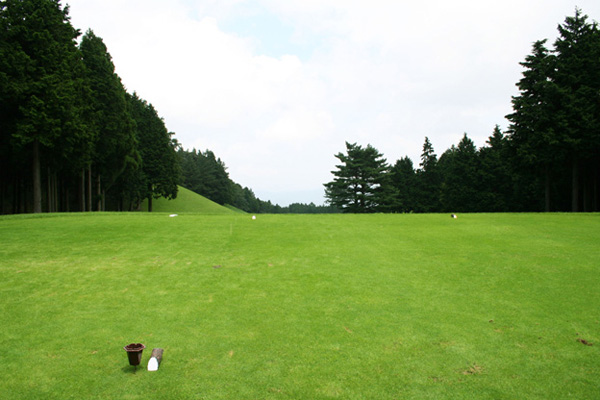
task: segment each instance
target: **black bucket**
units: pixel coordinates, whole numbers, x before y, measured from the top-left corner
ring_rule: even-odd
[[[141,361],[143,349],[145,349],[145,345],[138,343],[132,343],[124,347],[124,349],[127,353],[130,365],[135,366],[140,365]]]

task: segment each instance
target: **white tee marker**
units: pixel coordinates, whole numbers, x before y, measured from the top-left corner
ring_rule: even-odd
[[[164,350],[161,348],[154,348],[152,351],[151,357],[148,363],[148,371],[157,371],[161,361]]]

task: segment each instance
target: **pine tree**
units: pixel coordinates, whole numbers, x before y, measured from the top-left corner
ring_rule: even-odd
[[[555,81],[559,88],[559,99],[564,111],[564,123],[562,127],[566,133],[565,144],[567,155],[571,165],[571,211],[579,211],[581,207],[581,185],[583,185],[583,206],[588,211],[597,206],[597,199],[591,200],[592,191],[597,191],[598,154],[600,149],[600,32],[596,23],[590,24],[580,10],[576,9],[575,16],[566,18],[564,23],[558,27],[559,37],[554,44],[556,59]]]
[[[476,148],[472,140],[468,138],[466,132],[457,147],[453,146],[441,156],[438,165],[442,182],[440,190],[440,211],[473,212],[483,211],[481,207],[479,184],[479,173],[478,156]]]
[[[361,145],[346,143],[346,154],[340,153],[334,156],[341,161],[341,165],[336,165],[337,170],[331,172],[335,177],[333,181],[325,184],[325,195],[331,205],[347,213],[364,213],[380,211],[387,207],[386,198],[386,181],[389,168],[382,154],[369,144],[364,149]]]
[[[546,40],[541,40],[534,43],[532,54],[526,57],[525,61],[521,64],[525,69],[523,77],[517,85],[521,94],[512,98],[514,112],[506,116],[511,123],[508,130],[510,143],[515,162],[523,170],[531,170],[535,172],[534,178],[544,182],[545,210],[550,211],[550,187],[553,177],[556,173],[555,168],[563,163],[564,153],[565,132],[564,128],[565,120],[564,111],[558,95],[559,89],[555,82],[555,69],[556,59],[545,46]]]
[[[415,190],[416,176],[412,161],[409,157],[404,157],[397,161],[391,169],[390,176],[391,184],[394,190],[394,195],[391,204],[391,211],[405,213],[413,211],[415,208]]]
[[[148,210],[152,212],[152,199],[160,197],[171,199],[176,198],[180,172],[176,150],[177,142],[171,139],[173,134],[167,130],[163,120],[159,117],[157,112],[153,106],[140,98],[135,93],[128,96],[131,114],[135,122],[136,139],[141,160],[140,179],[144,184],[145,188],[144,197],[148,199]]]
[[[82,85],[80,54],[76,45],[76,39],[80,33],[71,25],[68,15],[68,7],[62,8],[58,0],[5,0],[0,5],[0,70],[2,119],[3,141],[10,136],[11,151],[22,159],[31,158],[32,190],[33,195],[32,212],[42,212],[42,173],[58,159],[69,159],[71,155],[66,153],[73,150],[82,131],[82,115],[80,94]]]
[[[596,24],[589,24],[586,17],[577,9],[574,17],[568,17],[563,25],[559,25],[559,37],[554,44],[554,49],[551,53],[545,46],[545,40],[536,42],[533,47],[533,53],[521,64],[526,68],[518,85],[521,94],[513,98],[513,113],[506,117],[512,122],[508,129],[509,147],[521,173],[518,178],[531,178],[519,184],[520,188],[537,185],[543,189],[544,210],[563,209],[565,194],[562,185],[570,174],[571,188],[571,211],[579,211],[582,202],[584,209],[598,209],[598,182],[600,138],[600,53],[600,34]],[[579,187],[583,181],[583,191]],[[583,203],[580,198],[583,192]]]
[[[89,128],[93,135],[93,155],[87,164],[88,169],[95,168],[95,185],[97,189],[98,211],[105,209],[106,192],[121,179],[128,169],[136,170],[139,166],[140,156],[137,151],[134,129],[134,122],[129,112],[125,90],[117,74],[111,57],[102,39],[96,36],[92,30],[88,30],[81,40],[80,47],[86,69],[88,83],[92,91],[89,101]]]
[[[510,210],[509,206],[511,202],[512,193],[511,188],[511,176],[506,152],[507,140],[497,124],[492,134],[486,142],[488,146],[482,147],[479,151],[480,179],[482,211],[491,212],[506,212]]]
[[[416,196],[415,212],[435,212],[439,211],[440,179],[438,168],[438,160],[433,147],[428,137],[426,136],[421,157],[420,167],[416,172]]]

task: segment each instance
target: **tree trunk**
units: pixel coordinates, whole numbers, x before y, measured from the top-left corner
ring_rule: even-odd
[[[47,205],[48,209],[46,210],[50,213],[57,212],[59,211],[58,178],[56,173],[53,173],[49,167],[47,170]]]
[[[60,182],[57,173],[55,173],[54,176],[54,184],[55,182],[54,192],[55,202],[54,200],[55,208],[55,212],[60,212],[61,210],[60,203],[61,205],[60,199],[60,191],[59,193],[60,186]]]
[[[36,138],[33,143],[33,203],[33,213],[42,213],[42,195],[41,180],[40,159],[39,142]]]
[[[545,175],[545,212],[550,212],[550,208],[551,184],[551,180],[549,168],[550,167],[546,166]]]
[[[19,209],[18,210],[19,204],[20,190],[20,176],[19,178],[15,177],[13,180],[13,185],[12,190],[13,188],[12,211],[10,211],[14,214],[18,213]]]
[[[98,174],[97,179],[97,194],[98,198],[97,207],[97,211],[102,211],[102,205],[101,186],[101,178],[100,174]]]
[[[92,174],[91,163],[88,167],[88,171],[87,190],[87,211],[92,211]]]
[[[0,215],[4,214],[4,205],[6,192],[5,189],[5,183],[3,179],[0,183]]]
[[[590,186],[592,185],[591,179],[588,179],[588,175],[586,172],[585,177],[583,184],[583,211],[586,212],[590,212],[591,210],[591,203],[592,191]]]
[[[69,213],[71,209],[70,205],[70,187],[67,185],[65,185],[64,192],[64,196],[65,212]]]
[[[598,189],[598,179],[599,181],[598,172],[598,168],[594,168],[593,178],[592,199],[593,197],[592,212],[596,212],[600,210],[599,206]]]
[[[152,184],[149,183],[148,186],[148,212],[152,212],[152,208],[153,188]]]
[[[572,161],[572,212],[579,212],[579,176],[578,163],[576,158],[574,157]]]
[[[19,182],[19,194],[18,209],[17,213],[25,213],[33,210],[28,206],[28,200],[30,196],[29,188],[25,180],[21,179]]]
[[[86,209],[85,204],[85,197],[86,199],[85,192],[85,169],[82,168],[81,174],[80,187],[79,195],[80,197],[80,211],[84,213]]]
[[[53,202],[52,189],[52,185],[51,172],[49,167],[47,170],[47,209],[49,213],[53,212],[53,207],[52,200]]]

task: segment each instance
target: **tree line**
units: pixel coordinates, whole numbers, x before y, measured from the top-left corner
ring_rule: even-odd
[[[177,143],[152,105],[139,97],[126,91],[103,41],[89,29],[77,44],[80,32],[71,25],[67,7],[63,8],[58,0],[5,0],[0,3],[0,213],[111,210],[135,210],[142,200],[160,196],[171,198],[176,197],[179,168],[176,155]]]
[[[286,207],[257,198],[252,190],[237,183],[230,179],[225,163],[210,150],[200,151],[193,149],[191,151],[180,148],[178,154],[181,172],[181,178],[180,185],[221,205],[231,205],[243,211],[251,213],[313,213],[333,213],[338,211],[334,206],[294,203]]]
[[[251,189],[241,186],[230,179],[224,162],[211,151],[184,150],[168,129],[152,104],[125,89],[102,39],[89,30],[83,35],[70,22],[68,6],[62,7],[59,0],[0,0],[0,214],[33,212],[118,211],[137,210],[143,200],[148,200],[148,209],[152,212],[152,200],[159,197],[176,198],[179,184],[222,205],[231,205],[247,212],[258,213],[281,213],[292,212],[311,213],[334,212],[331,207],[297,203],[284,207],[257,198]]]
[[[511,124],[505,132],[496,127],[484,147],[477,149],[467,135],[438,158],[430,141],[426,137],[418,169],[407,156],[390,165],[374,147],[346,143],[346,152],[335,155],[340,161],[333,181],[324,185],[328,205],[294,203],[285,208],[257,198],[251,190],[232,181],[223,162],[212,151],[183,150],[152,104],[125,89],[103,41],[90,29],[83,35],[71,25],[67,6],[63,8],[58,0],[2,0],[0,4],[0,213],[112,210],[136,210],[146,198],[151,212],[153,197],[175,198],[181,185],[218,203],[254,213],[407,212],[524,211],[598,211],[598,183],[600,175],[600,34],[597,26],[578,10],[558,26],[559,36],[550,50],[546,40],[535,41],[532,52],[521,64],[524,68],[523,77],[517,84],[520,94],[512,98],[513,112],[506,116]]]
[[[444,152],[438,159],[430,140],[426,136],[418,169],[407,156],[390,166],[378,150],[370,145],[364,147],[355,143],[346,143],[346,152],[334,155],[341,161],[333,172],[334,180],[325,184],[325,194],[329,203],[345,212],[445,212],[598,211],[600,207],[598,188],[600,177],[600,32],[596,23],[588,23],[588,17],[576,9],[575,16],[566,18],[564,23],[558,26],[559,35],[551,49],[546,48],[546,40],[535,41],[532,53],[521,64],[524,68],[523,77],[517,84],[520,94],[512,98],[513,112],[506,116],[511,125],[503,133],[497,125],[483,148],[478,149],[465,133],[460,142]]]

